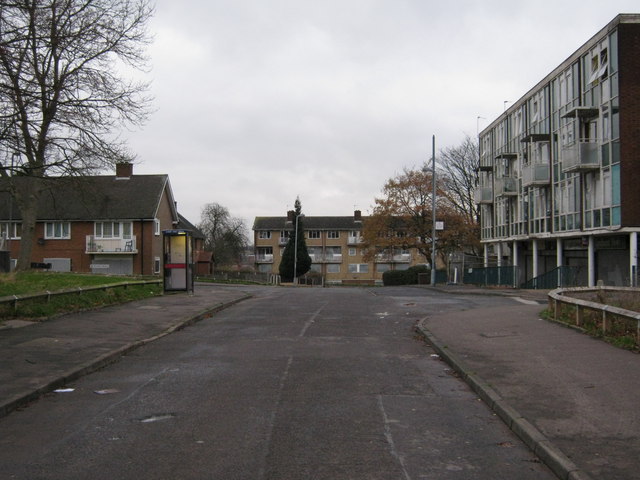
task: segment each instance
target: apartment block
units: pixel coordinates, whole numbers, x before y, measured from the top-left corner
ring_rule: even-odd
[[[370,284],[381,283],[383,272],[390,270],[404,270],[415,264],[424,263],[424,259],[412,249],[394,249],[379,253],[373,260],[368,261],[364,259],[365,252],[363,246],[362,230],[366,217],[362,216],[361,211],[356,210],[353,216],[306,216],[302,218],[305,240],[312,263],[311,271],[323,276],[327,284]],[[295,214],[291,210],[286,217],[256,217],[253,225],[254,237],[256,271],[278,274],[280,260],[291,233],[295,228]]]
[[[638,276],[637,242],[640,221],[640,14],[620,14],[479,133],[480,163],[475,201],[481,206],[481,239],[484,245],[485,265],[518,265],[520,283],[564,268],[575,267],[579,284],[592,286],[601,281],[608,285],[636,285]]]

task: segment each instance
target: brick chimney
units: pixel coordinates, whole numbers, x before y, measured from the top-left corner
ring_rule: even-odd
[[[133,172],[133,164],[129,162],[122,162],[116,164],[116,179],[128,179],[132,176]]]
[[[292,223],[295,219],[295,211],[293,210],[289,210],[287,213],[287,221],[288,223]]]
[[[362,215],[360,210],[355,210],[354,213],[354,221],[357,222],[362,222]]]

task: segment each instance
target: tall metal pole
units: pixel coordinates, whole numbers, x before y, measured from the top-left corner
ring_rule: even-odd
[[[436,283],[436,183],[435,160],[435,135],[433,135],[432,140],[432,241],[431,264],[431,284],[433,287]]]
[[[295,231],[294,248],[294,260],[293,277],[293,281],[294,285],[297,285],[297,278],[296,274],[297,270],[297,247],[298,225],[298,221],[299,215],[296,215]]]

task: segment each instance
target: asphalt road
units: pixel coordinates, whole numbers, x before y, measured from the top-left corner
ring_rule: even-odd
[[[428,479],[551,479],[555,478],[441,360],[412,331],[416,321],[428,314],[513,302],[513,298],[447,295],[414,288],[300,288],[251,288],[254,298],[133,352],[119,362],[74,383],[72,392],[52,394],[0,420],[0,477],[10,479],[137,479],[328,479],[407,480]]]

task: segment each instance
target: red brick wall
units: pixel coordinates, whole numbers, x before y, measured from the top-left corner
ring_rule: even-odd
[[[618,31],[620,115],[621,178],[622,226],[627,227],[635,227],[640,226],[640,86],[640,24],[619,24]]]

